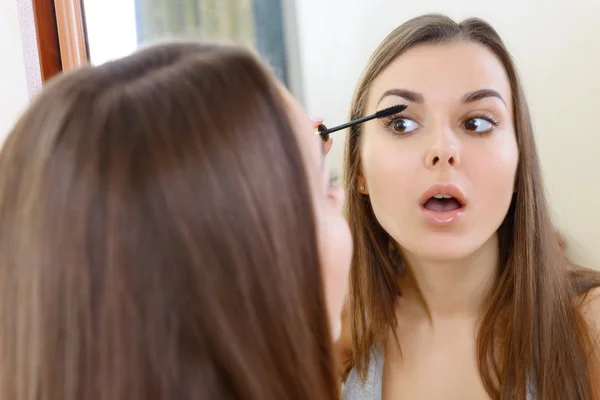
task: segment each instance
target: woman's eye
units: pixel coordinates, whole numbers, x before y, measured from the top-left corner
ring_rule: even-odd
[[[485,132],[490,130],[494,128],[494,124],[491,122],[483,118],[471,118],[464,123],[465,129],[469,131],[476,132]]]
[[[419,127],[419,125],[415,122],[409,119],[405,118],[401,118],[401,119],[394,120],[390,125],[394,133],[403,134],[413,131]]]

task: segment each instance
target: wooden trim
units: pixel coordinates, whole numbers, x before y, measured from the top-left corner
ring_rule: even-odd
[[[87,64],[89,61],[87,41],[85,27],[85,23],[83,11],[82,0],[54,0],[57,27],[63,72]]]
[[[62,65],[55,10],[52,0],[32,0],[36,30],[38,51],[42,83],[51,78],[62,71]]]

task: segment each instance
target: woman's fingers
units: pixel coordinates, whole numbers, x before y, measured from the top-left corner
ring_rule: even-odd
[[[310,117],[310,119],[312,123],[315,130],[317,129],[319,125],[323,123],[323,119],[318,117]],[[328,154],[332,147],[333,142],[331,138],[328,141],[323,144],[323,148],[324,154]]]
[[[327,155],[331,149],[332,148],[333,140],[330,138],[327,142],[323,143],[324,154],[326,154]]]

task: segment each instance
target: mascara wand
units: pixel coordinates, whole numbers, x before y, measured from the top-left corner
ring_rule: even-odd
[[[321,124],[317,127],[317,131],[316,134],[319,134],[324,142],[327,142],[329,139],[329,134],[355,125],[369,121],[369,120],[383,118],[399,113],[403,111],[407,108],[407,105],[396,105],[377,112],[371,115],[360,118],[338,126],[331,128],[327,128],[325,125]]]

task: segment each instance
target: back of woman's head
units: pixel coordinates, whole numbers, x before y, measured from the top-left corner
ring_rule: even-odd
[[[119,61],[75,71],[51,82],[16,125],[0,154],[0,354],[2,399],[26,399],[332,399],[336,391],[328,357],[330,339],[323,296],[311,192],[301,152],[277,83],[253,56],[241,49],[186,43],[156,45]]]

